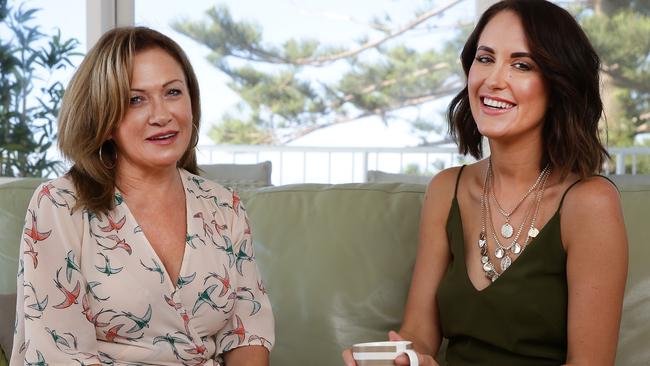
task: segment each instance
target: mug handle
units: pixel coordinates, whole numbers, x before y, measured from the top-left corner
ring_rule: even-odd
[[[409,359],[410,366],[419,366],[419,363],[418,358],[416,352],[410,349],[408,349],[403,352],[403,353],[407,355]]]

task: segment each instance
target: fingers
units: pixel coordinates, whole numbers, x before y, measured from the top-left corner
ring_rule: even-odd
[[[400,354],[395,360],[395,365],[400,366],[409,366],[410,364],[409,360],[406,354]],[[423,365],[421,361],[420,362],[421,358],[419,354],[418,355],[418,360],[421,365]]]
[[[432,357],[428,355],[424,355],[417,353],[418,362],[420,366],[440,366]],[[410,366],[409,357],[405,354],[400,354],[395,360],[395,366]]]
[[[356,363],[353,358],[351,349],[346,349],[342,352],[342,356],[345,366],[356,366]]]
[[[388,333],[389,342],[390,341],[399,341],[406,340],[402,337],[396,332],[392,330]]]

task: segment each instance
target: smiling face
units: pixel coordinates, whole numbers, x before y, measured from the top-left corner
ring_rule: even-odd
[[[509,140],[515,138],[521,139],[524,135],[541,140],[542,121],[547,107],[547,92],[541,72],[530,56],[524,29],[518,16],[512,11],[502,11],[494,16],[484,28],[479,39],[475,57],[468,74],[468,89],[471,112],[481,134],[493,140]]]
[[[174,168],[187,149],[192,135],[192,108],[186,78],[181,65],[163,49],[155,47],[139,51],[134,57],[128,109],[124,117],[118,124],[112,136],[118,149],[117,167],[123,173],[134,169],[145,172],[166,168]]]

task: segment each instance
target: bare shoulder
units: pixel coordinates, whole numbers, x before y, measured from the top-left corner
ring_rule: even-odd
[[[616,187],[609,181],[603,177],[595,176],[583,180],[570,189],[565,198],[561,211],[561,224],[563,241],[568,250],[571,246],[593,245],[597,243],[604,247],[625,245],[626,241],[625,229],[619,193]]]
[[[434,202],[444,204],[446,206],[451,203],[453,197],[457,179],[462,167],[452,167],[443,170],[435,175],[431,180],[428,186],[425,197],[425,204],[429,205]]]
[[[592,216],[599,212],[610,213],[614,213],[620,210],[620,195],[618,190],[614,184],[604,177],[594,176],[582,180],[573,187],[567,193],[562,209],[563,215],[585,217]]]
[[[462,167],[458,166],[445,169],[436,174],[431,180],[428,187],[427,192],[432,192],[443,193],[446,191],[451,191],[453,195],[453,193],[457,178],[460,171]]]

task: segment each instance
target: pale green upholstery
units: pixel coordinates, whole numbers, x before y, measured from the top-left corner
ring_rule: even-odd
[[[0,346],[7,355],[12,351],[9,349],[12,339],[14,326],[15,312],[16,273],[17,275],[19,246],[27,208],[30,199],[34,191],[43,180],[37,179],[22,179],[20,180],[13,180],[8,183],[0,184]],[[2,366],[3,360],[0,360],[0,366]]]
[[[329,366],[342,364],[339,354],[343,348],[357,341],[383,340],[388,330],[399,327],[416,251],[419,214],[425,186],[394,183],[367,183],[339,185],[300,185],[273,187],[241,193],[251,219],[257,259],[268,289],[276,318],[276,344],[271,356],[272,366],[312,365]],[[630,246],[630,265],[618,353],[617,365],[650,365],[650,245],[650,177],[619,182]],[[27,202],[38,182],[23,180],[0,186],[0,294],[15,291],[16,256]],[[0,333],[12,331],[14,320],[6,320],[4,310],[0,319]]]
[[[246,201],[247,209],[251,219],[257,259],[268,288],[276,319],[276,345],[271,357],[272,365],[334,365],[343,364],[340,357],[342,346],[363,341],[384,340],[388,329],[399,329],[417,246],[419,211],[425,187],[420,185],[388,184],[350,184],[346,185],[298,185],[265,189],[250,195]]]
[[[268,161],[255,164],[211,164],[199,166],[200,175],[217,182],[227,187],[231,187],[237,190],[254,189],[271,186],[272,163]]]

